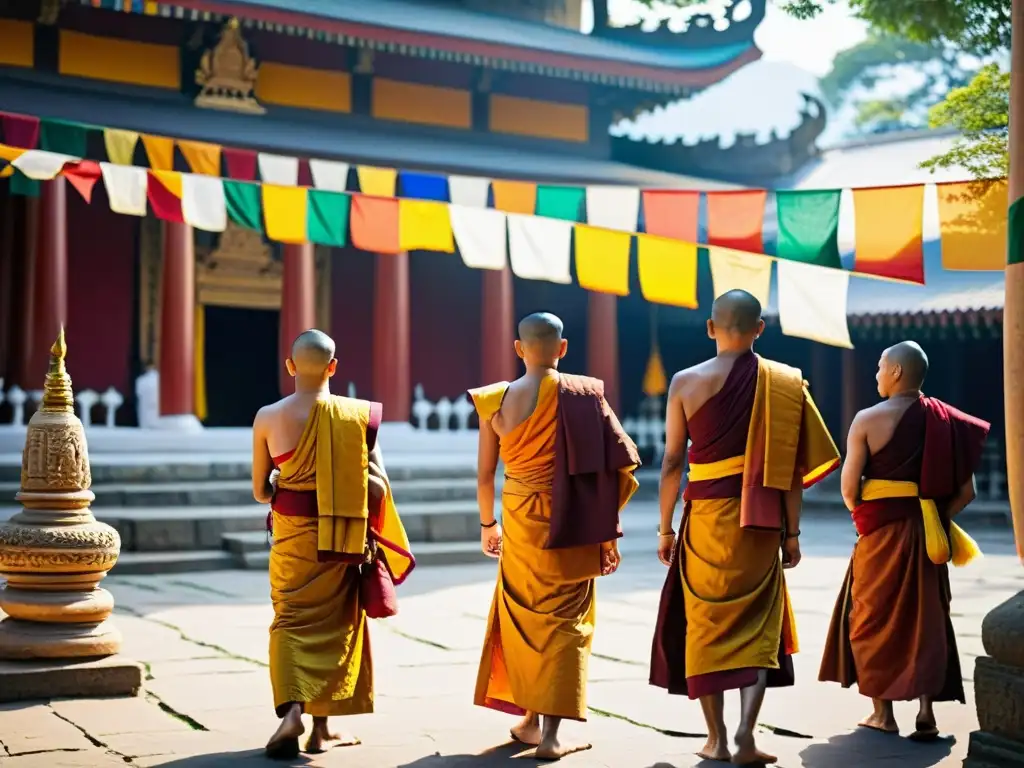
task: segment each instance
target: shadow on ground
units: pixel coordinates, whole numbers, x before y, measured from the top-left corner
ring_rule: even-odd
[[[902,768],[929,768],[936,765],[949,756],[955,743],[955,738],[943,738],[931,743],[924,744],[912,742],[898,735],[877,733],[864,728],[853,732],[832,737],[827,742],[810,745],[800,753],[805,768],[838,768],[859,766],[879,760],[897,761]]]

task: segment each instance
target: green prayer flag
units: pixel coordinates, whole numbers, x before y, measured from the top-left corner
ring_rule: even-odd
[[[57,120],[41,120],[40,146],[42,150],[68,155],[79,158],[85,158],[87,151],[87,127],[80,124]]]
[[[307,194],[307,237],[309,241],[322,245],[341,247],[346,246],[349,217],[350,197],[346,193],[310,188]]]
[[[1020,197],[1009,206],[1008,231],[1008,265],[1024,263],[1024,197]]]
[[[537,189],[536,211],[535,215],[545,217],[578,222],[582,221],[581,215],[585,196],[585,189],[576,187],[539,185]]]
[[[242,227],[262,233],[263,231],[260,184],[243,182],[224,179],[223,182],[227,211],[231,219]]]
[[[10,178],[10,185],[9,190],[12,195],[18,195],[30,197],[39,197],[41,189],[40,181],[31,179],[16,168],[13,175]]]
[[[838,244],[838,227],[841,190],[808,190],[804,191],[776,191],[778,227],[777,258],[825,267],[842,268]]]

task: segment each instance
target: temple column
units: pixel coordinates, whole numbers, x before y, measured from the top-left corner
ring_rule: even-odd
[[[282,296],[279,327],[280,389],[282,396],[290,394],[295,389],[283,361],[290,356],[292,343],[303,332],[316,327],[316,282],[314,248],[312,243],[288,244],[283,246],[283,265]]]
[[[160,328],[159,379],[160,423],[163,428],[189,430],[201,429],[202,425],[195,414],[195,260],[193,231],[191,226],[181,223],[164,221],[164,237]]]
[[[849,428],[859,408],[856,354],[856,349],[843,349],[842,354],[841,369],[842,375],[841,440],[841,450],[845,455],[845,450]]]
[[[16,289],[13,294],[11,345],[9,355],[11,360],[10,383],[18,385],[23,390],[38,389],[38,382],[34,383],[29,378],[33,359],[34,321],[33,311],[34,303],[36,254],[39,230],[39,197],[22,197],[23,203],[16,209],[21,215],[16,217],[14,250],[18,257],[14,259],[13,284]]]
[[[972,733],[964,766],[968,768],[1024,767],[1024,711],[1019,704],[1024,698],[1024,592],[1020,592],[987,614],[982,623],[982,642],[987,655],[976,658],[973,681],[980,730]],[[1008,263],[1005,274],[1005,301],[1003,317],[1004,383],[1008,486],[1018,554],[1024,561],[1024,383],[1021,379],[1024,374],[1024,122],[1011,118],[1009,129],[1009,238]],[[1010,115],[1024,115],[1024,0],[1012,0],[1012,25]]]
[[[4,386],[9,387],[12,362],[11,357],[11,339],[14,327],[14,228],[15,220],[13,196],[9,195],[0,203],[0,380],[4,380]],[[1,395],[4,387],[0,387]]]
[[[33,339],[55,339],[67,322],[68,259],[67,252],[66,195],[67,185],[62,176],[42,183],[38,219],[38,245],[34,269],[34,298],[32,311],[33,323],[32,327]],[[49,365],[49,349],[43,344],[33,343],[29,378],[30,382],[40,382],[45,378]],[[70,330],[70,337],[74,339],[74,331]],[[40,386],[35,383],[33,388]]]
[[[376,254],[373,305],[373,363],[372,368],[373,398],[383,404],[384,421],[408,423],[411,415],[410,305],[408,253]]]
[[[617,311],[617,296],[610,294],[588,292],[588,309],[587,362],[588,375],[604,381],[606,398],[611,407],[618,413],[619,407],[619,365]]]
[[[481,329],[481,385],[502,381],[512,381],[516,376],[516,356],[514,351],[515,331],[513,280],[511,271],[508,266],[501,270],[482,270]]]

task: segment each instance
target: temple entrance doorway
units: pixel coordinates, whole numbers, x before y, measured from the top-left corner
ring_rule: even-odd
[[[209,427],[250,427],[258,409],[278,399],[278,337],[279,311],[274,310],[217,306],[206,306],[205,311],[205,361],[207,413],[205,425]]]

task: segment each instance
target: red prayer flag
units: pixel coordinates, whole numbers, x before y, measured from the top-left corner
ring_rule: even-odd
[[[763,253],[763,224],[767,194],[767,190],[742,190],[736,191],[707,193],[708,213],[708,243],[713,246],[720,246],[752,253]]]
[[[156,171],[150,170],[147,175],[147,197],[154,214],[161,219],[178,223],[184,223],[181,201],[181,174],[173,171]]]
[[[12,113],[0,113],[3,132],[3,143],[18,148],[33,149],[37,147],[40,135],[40,119],[36,117]]]
[[[642,194],[645,230],[649,234],[694,243],[698,237],[698,229],[699,191],[684,191],[644,190]]]
[[[396,254],[400,252],[399,237],[399,204],[397,199],[351,194],[351,238],[353,245],[362,250],[380,254]]]
[[[255,181],[257,169],[257,152],[250,150],[246,150],[224,147],[221,152],[225,160],[226,167],[229,178],[240,181]]]
[[[65,165],[62,173],[67,180],[78,192],[87,203],[91,203],[92,194],[94,187],[101,175],[100,167],[98,163],[86,159],[77,163]]]

